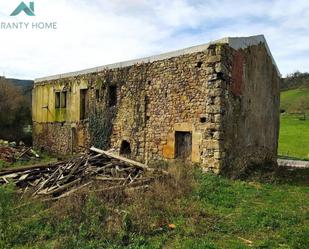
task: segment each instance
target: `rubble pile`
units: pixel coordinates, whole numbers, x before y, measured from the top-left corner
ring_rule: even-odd
[[[35,159],[41,157],[30,147],[28,147],[21,143],[17,146],[18,145],[14,142],[10,143],[6,141],[0,140],[0,160],[10,163],[13,163],[19,160],[27,161]]]
[[[1,146],[0,147],[0,160],[7,162],[14,162],[15,158],[14,156],[16,153],[16,149],[6,146],[7,147]]]
[[[146,186],[157,177],[167,173],[163,171],[158,171],[150,168],[146,165],[141,163],[94,148],[91,148],[89,153],[75,157],[69,160],[50,164],[18,168],[13,168],[0,170],[0,184],[4,185],[13,182],[23,193],[27,192],[34,196],[47,196],[58,199],[69,195],[97,181],[104,183],[99,186],[104,186],[104,190],[122,189],[128,187]]]

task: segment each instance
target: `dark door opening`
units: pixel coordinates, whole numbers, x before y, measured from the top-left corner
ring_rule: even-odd
[[[175,134],[175,157],[178,159],[187,160],[191,160],[192,150],[192,133],[190,132],[180,132],[176,131]]]
[[[129,156],[131,155],[131,147],[129,142],[125,140],[123,140],[121,144],[120,151],[120,155]]]
[[[83,120],[88,118],[88,89],[81,89],[80,92],[80,120]]]
[[[109,86],[109,105],[110,107],[118,105],[117,104],[117,86],[111,85],[113,86]]]

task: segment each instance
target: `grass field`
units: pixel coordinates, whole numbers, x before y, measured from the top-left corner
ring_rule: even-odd
[[[299,88],[301,89],[297,89],[289,90],[281,92],[281,100],[280,98],[281,105],[281,109],[283,109],[289,112],[292,112],[291,107],[293,107],[297,100],[302,97],[304,96],[308,96],[309,94],[309,88]]]
[[[54,203],[31,201],[24,199],[14,193],[12,187],[6,188],[0,187],[0,248],[16,248],[22,249],[39,248],[76,249],[109,248],[154,249],[158,248],[209,249],[224,248],[228,249],[263,248],[305,249],[309,248],[309,189],[305,182],[308,177],[308,170],[297,173],[290,172],[271,183],[252,181],[235,181],[211,174],[203,174],[197,169],[182,165],[177,165],[177,170],[171,170],[173,177],[155,183],[150,191],[141,191],[124,195],[123,193],[102,195],[82,194]],[[168,224],[174,224],[175,229],[169,229]]]
[[[294,115],[282,114],[281,117],[280,129],[279,144],[279,155],[284,156],[294,157],[302,159],[309,159],[309,119],[305,120],[300,120],[298,115]]]
[[[307,120],[301,120],[302,115],[288,114],[294,111],[293,108],[300,97],[305,96],[309,96],[309,88],[304,88],[302,89],[296,89],[285,91],[281,93],[281,109],[287,110],[285,111],[287,112],[281,115],[279,143],[279,155],[293,157],[303,159],[309,159],[309,109],[307,112]]]

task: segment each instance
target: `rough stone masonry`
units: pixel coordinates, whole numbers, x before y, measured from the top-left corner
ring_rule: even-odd
[[[276,163],[279,127],[279,92],[280,74],[263,35],[250,37],[236,38],[226,38],[210,43],[151,57],[109,65],[77,72],[36,79],[33,91],[33,137],[35,146],[53,153],[65,155],[79,152],[92,145],[107,149],[113,149],[123,155],[147,163],[163,160],[184,160],[199,164],[205,169],[218,173],[228,171],[242,171],[249,166],[265,163]]]

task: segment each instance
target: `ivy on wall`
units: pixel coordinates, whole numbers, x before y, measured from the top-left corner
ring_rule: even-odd
[[[98,148],[105,149],[103,150],[110,148],[110,139],[112,134],[113,122],[113,121],[115,117],[115,113],[114,108],[105,108],[103,109],[97,110],[96,113],[90,113],[89,116],[89,129],[91,140],[91,144]]]

